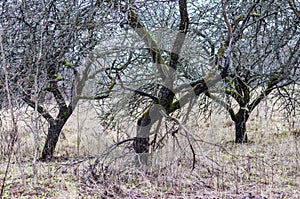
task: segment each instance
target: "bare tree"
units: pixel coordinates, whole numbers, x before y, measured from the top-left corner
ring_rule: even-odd
[[[279,8],[279,3],[261,2],[247,15],[251,15],[250,24],[244,27],[242,37],[234,49],[233,54],[233,65],[229,72],[228,77],[223,80],[226,85],[225,94],[223,89],[220,95],[216,95],[213,90],[206,93],[206,95],[225,108],[234,122],[236,131],[235,140],[236,143],[243,143],[248,141],[246,130],[246,123],[250,115],[262,100],[267,98],[271,94],[275,95],[282,90],[286,90],[288,85],[299,83],[299,55],[300,50],[299,29],[296,24],[299,19],[292,14],[294,8],[289,6],[288,2],[282,1]],[[246,17],[241,10],[246,8],[248,3],[237,5],[230,3],[224,11],[228,18],[237,19],[242,19]],[[241,25],[240,23],[230,22],[233,35],[238,30],[234,30]],[[294,91],[288,89],[290,94]],[[234,106],[238,103],[238,107]]]
[[[94,49],[97,43],[104,40],[111,35],[117,22],[118,14],[110,9],[105,1],[53,1],[5,1],[0,3],[1,9],[1,27],[4,28],[3,41],[9,69],[11,73],[10,80],[13,86],[13,92],[17,93],[22,99],[27,104],[38,111],[39,115],[43,117],[49,124],[48,132],[42,155],[42,159],[52,158],[61,130],[72,113],[80,98],[85,84],[88,79],[96,76],[89,73],[98,71],[93,70],[95,59],[91,53]],[[96,99],[101,99],[107,97],[107,93],[111,90],[114,84],[113,78],[109,78],[110,82],[102,87],[91,98]],[[55,100],[55,107],[57,111],[54,117],[49,107],[53,105],[45,100],[47,97]],[[38,88],[34,87],[35,77],[38,84]],[[38,67],[38,75],[36,69]]]
[[[147,157],[151,146],[157,144],[157,136],[159,132],[154,124],[160,124],[164,115],[169,115],[189,104],[188,108],[192,109],[194,101],[203,106],[197,111],[212,111],[214,102],[227,110],[236,127],[236,143],[242,143],[247,142],[246,123],[251,113],[261,101],[272,93],[279,92],[284,90],[290,94],[291,90],[286,90],[286,86],[295,84],[298,80],[299,58],[295,55],[299,53],[299,44],[297,20],[297,7],[295,3],[290,2],[234,1],[223,0],[199,3],[188,1],[171,1],[167,2],[155,1],[148,2],[142,1],[128,3],[126,12],[127,18],[122,24],[124,31],[128,33],[136,47],[129,50],[125,57],[131,55],[130,61],[126,63],[126,68],[120,72],[118,77],[121,88],[134,93],[131,100],[118,102],[123,108],[125,103],[129,103],[129,113],[137,120],[137,133],[134,138],[133,147],[137,155],[137,162],[147,165]],[[104,116],[115,122],[118,109],[111,106],[110,112]],[[205,101],[204,95],[213,101]],[[122,113],[122,117],[129,117]],[[219,86],[219,81],[223,86]]]
[[[227,77],[227,72],[230,68],[233,60],[233,53],[236,45],[240,39],[247,26],[251,23],[251,14],[259,2],[254,2],[243,10],[245,17],[233,20],[238,26],[233,30],[226,12],[228,2],[219,3],[213,4],[211,8],[206,4],[188,2],[184,0],[167,2],[153,1],[150,2],[138,1],[127,4],[129,8],[126,12],[127,18],[123,25],[125,30],[134,35],[135,43],[138,47],[130,51],[132,58],[125,70],[121,70],[123,75],[118,76],[121,88],[128,90],[134,93],[134,99],[130,101],[130,112],[138,117],[137,126],[137,132],[133,142],[134,151],[137,153],[136,160],[138,164],[147,164],[150,147],[156,144],[159,131],[155,128],[154,132],[150,131],[156,123],[160,124],[164,116],[171,114],[187,105],[193,107],[193,102],[202,94],[206,93],[223,79]],[[213,27],[212,32],[202,32],[203,28],[199,26],[201,20],[210,20],[215,17],[219,17],[215,27]],[[221,9],[222,13],[211,14],[211,9],[215,7]],[[225,30],[218,34],[218,26],[221,26]],[[200,14],[203,16],[207,15],[207,18],[201,19]],[[110,111],[110,115],[114,115],[115,111]],[[188,10],[188,4],[191,5]],[[151,135],[153,139],[150,141]]]
[[[220,1],[197,2],[184,0],[172,1],[61,1],[20,2],[1,2],[1,27],[5,27],[3,41],[14,92],[26,103],[33,108],[48,122],[49,126],[46,142],[42,154],[43,159],[51,158],[61,131],[80,99],[108,99],[100,102],[105,114],[100,116],[107,120],[112,127],[119,122],[115,116],[121,112],[126,118],[137,119],[136,135],[133,140],[133,146],[138,161],[146,165],[150,147],[157,144],[158,131],[150,130],[165,117],[181,110],[187,105],[190,110],[196,104],[202,105],[198,112],[211,109],[207,100],[215,101],[227,110],[236,125],[236,142],[240,143],[247,142],[246,123],[251,113],[264,98],[274,91],[280,91],[286,86],[297,82],[299,63],[299,40],[298,35],[299,5],[292,1],[263,2],[258,0],[253,2],[224,0]],[[91,96],[84,93],[84,85],[91,79],[97,79],[95,94]],[[54,116],[48,106],[47,97],[54,99],[56,111]],[[129,100],[122,95],[127,92],[133,93],[133,99]],[[124,108],[128,104],[129,109],[128,114]],[[119,102],[123,107],[115,106]],[[224,87],[219,87],[220,81]],[[237,102],[238,108],[234,107]]]

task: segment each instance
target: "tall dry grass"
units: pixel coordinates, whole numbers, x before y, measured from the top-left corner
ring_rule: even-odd
[[[30,126],[30,110],[25,110],[19,115],[18,124],[20,136],[14,155],[14,161],[8,175],[5,191],[5,198],[151,198],[240,198],[249,193],[268,198],[300,198],[300,183],[299,156],[300,138],[297,133],[299,118],[295,117],[291,118],[283,113],[273,113],[262,104],[254,114],[247,125],[250,143],[241,145],[234,144],[234,127],[225,113],[214,113],[207,121],[197,120],[187,124],[188,134],[180,131],[176,135],[176,139],[170,135],[162,144],[162,148],[152,153],[151,167],[137,169],[134,165],[134,153],[130,145],[124,144],[112,150],[107,149],[115,141],[126,139],[122,131],[105,129],[104,125],[98,121],[95,106],[84,104],[76,110],[63,130],[63,135],[58,143],[56,155],[57,159],[51,162],[38,162],[36,166],[38,171],[37,182],[33,180],[32,162],[33,152],[33,136]],[[1,150],[5,148],[5,122],[2,118]],[[41,128],[40,145],[44,142],[47,127],[45,123]],[[193,145],[196,156],[195,170],[192,170],[193,156],[189,146],[189,142]],[[0,175],[1,180],[5,166],[5,153],[2,153]],[[127,131],[134,137],[134,124],[129,123]],[[6,113],[1,113],[3,117]]]

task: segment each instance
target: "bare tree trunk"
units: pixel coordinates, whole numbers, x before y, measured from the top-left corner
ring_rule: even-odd
[[[137,134],[135,138],[134,139],[133,146],[136,153],[135,160],[135,162],[136,166],[147,165],[148,165],[149,147],[150,144],[149,141],[150,132],[152,124],[149,112],[148,110],[138,121],[137,124]]]
[[[246,121],[242,121],[244,120],[240,121],[236,121],[235,124],[235,143],[247,143],[248,141],[248,139],[246,131]]]
[[[247,143],[248,141],[248,139],[246,131],[246,123],[249,117],[249,113],[248,111],[244,109],[240,109],[238,113],[236,114],[234,119],[235,125],[235,143]]]
[[[151,128],[155,122],[162,118],[160,111],[163,108],[159,105],[154,105],[145,113],[144,113],[142,117],[138,120],[137,125],[137,134],[135,138],[134,139],[133,146],[134,150],[136,153],[135,160],[136,166],[147,165],[149,164],[149,150],[150,144],[149,142],[151,133],[150,132]]]
[[[133,146],[136,153],[135,159],[135,163],[138,167],[142,165],[148,165],[149,161],[149,142],[149,137],[135,137],[134,139]]]
[[[70,106],[66,109],[61,109],[58,115],[58,118],[60,118],[53,121],[54,122],[49,122],[50,126],[49,127],[47,136],[46,140],[42,153],[42,155],[41,160],[50,159],[53,157],[55,148],[57,143],[62,129],[67,121],[71,115],[73,111],[73,109],[72,105],[68,105]]]
[[[43,160],[47,159],[51,159],[53,156],[55,148],[59,138],[60,133],[62,129],[63,125],[57,126],[59,125],[50,125],[47,136],[45,144],[43,150],[41,159],[42,158]]]

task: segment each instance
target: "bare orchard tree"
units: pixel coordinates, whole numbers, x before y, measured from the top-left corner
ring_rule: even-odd
[[[126,17],[122,24],[123,30],[127,35],[123,38],[131,41],[131,48],[127,48],[128,53],[123,56],[131,57],[129,62],[125,64],[125,58],[122,65],[126,65],[118,75],[119,86],[124,90],[134,93],[133,99],[129,101],[129,112],[132,116],[137,117],[137,124],[136,135],[133,139],[133,148],[136,153],[136,163],[139,165],[148,163],[148,155],[150,151],[150,146],[156,145],[159,132],[159,126],[164,118],[185,107],[193,108],[199,96],[206,93],[228,75],[233,59],[233,53],[247,26],[255,25],[257,21],[252,21],[252,14],[259,3],[257,1],[248,5],[243,11],[245,17],[234,19],[228,18],[226,2],[219,2],[201,3],[183,0],[177,1],[133,1],[127,4]],[[111,121],[116,120],[116,111],[111,111],[106,115]],[[233,22],[239,25],[233,30],[231,24]],[[209,21],[213,24],[215,19],[215,26],[204,23]]]
[[[192,102],[205,96],[225,108],[234,122],[236,131],[235,139],[236,143],[247,143],[246,123],[251,113],[263,99],[276,91],[281,91],[291,85],[299,82],[299,38],[298,21],[299,23],[297,4],[292,1],[278,1],[274,2],[258,1],[210,1],[201,3],[181,0],[164,2],[158,1],[137,1],[129,3],[125,12],[127,16],[126,20],[122,23],[123,31],[127,33],[126,39],[131,39],[131,48],[127,48],[128,52],[123,51],[125,57],[131,55],[130,61],[125,64],[125,58],[122,63],[126,66],[118,76],[121,88],[134,93],[132,100],[129,100],[129,113],[137,120],[137,133],[133,140],[133,147],[137,155],[137,163],[147,164],[147,157],[151,146],[157,144],[157,136],[159,132],[154,124],[160,124],[163,117],[171,114],[189,104],[189,108],[193,107]],[[106,116],[111,122],[116,119],[117,108],[111,107],[110,111]],[[206,100],[199,111],[208,111],[213,108]],[[121,106],[128,102],[118,102]],[[223,87],[219,86],[218,82],[223,83]],[[285,90],[289,92],[293,90]]]
[[[221,95],[216,93],[220,92],[216,90],[211,90],[205,94],[225,108],[234,122],[236,131],[235,140],[236,143],[244,143],[248,141],[246,130],[246,124],[250,115],[259,104],[270,95],[274,96],[284,92],[286,97],[292,96],[295,91],[288,88],[294,88],[293,84],[299,84],[300,64],[299,54],[300,52],[299,22],[299,18],[297,9],[292,1],[278,1],[272,2],[262,1],[251,11],[250,16],[249,25],[245,26],[241,38],[233,50],[233,64],[228,73],[228,77],[223,80],[226,85],[225,93],[223,89]],[[230,19],[229,26],[233,35],[238,33],[239,27],[243,25],[241,22],[236,23],[237,20],[243,20],[246,16],[243,10],[251,5],[246,1],[238,4],[228,1],[223,13]],[[227,29],[220,29],[221,32]]]
[[[117,11],[104,1],[69,1],[65,0],[59,1],[54,0],[48,1],[1,1],[1,16],[0,23],[3,30],[3,43],[9,68],[12,91],[16,93],[31,107],[36,109],[40,115],[48,122],[49,126],[46,141],[42,153],[42,159],[47,159],[52,157],[62,128],[72,113],[79,100],[85,84],[89,78],[94,78],[98,71],[93,69],[97,66],[94,64],[95,58],[91,52],[99,42],[111,37],[118,23],[121,18]],[[108,81],[100,87],[96,94],[89,98],[100,99],[107,97],[109,92],[114,86],[114,81],[107,71]],[[55,100],[54,104],[44,100],[48,97]],[[54,105],[56,110],[53,115],[50,108]],[[35,77],[38,83],[37,87],[34,87]]]

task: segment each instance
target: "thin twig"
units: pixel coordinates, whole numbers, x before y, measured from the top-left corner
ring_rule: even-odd
[[[2,62],[5,79],[5,89],[7,94],[7,98],[10,111],[10,115],[12,120],[12,128],[13,128],[10,134],[11,140],[9,147],[8,162],[6,168],[5,173],[1,187],[0,198],[2,198],[4,192],[5,184],[7,178],[8,172],[10,166],[11,158],[13,151],[14,146],[17,139],[18,132],[16,118],[14,114],[13,106],[12,101],[11,94],[9,86],[9,78],[8,67],[6,64],[5,54],[3,46],[3,42],[1,32],[0,35],[0,47],[2,58]]]

